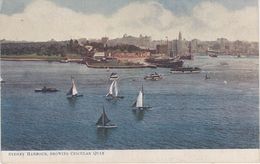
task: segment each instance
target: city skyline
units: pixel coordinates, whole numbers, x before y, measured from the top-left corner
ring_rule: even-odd
[[[0,15],[0,24],[4,25],[0,33],[0,39],[15,40],[38,41],[46,41],[51,39],[60,40],[66,40],[72,38],[76,39],[81,38],[100,38],[104,36],[111,38],[116,38],[121,37],[125,34],[135,36],[144,35],[151,36],[153,40],[164,40],[166,36],[170,39],[174,39],[178,35],[179,31],[185,33],[185,39],[190,40],[194,39],[205,40],[215,40],[218,38],[226,38],[232,41],[237,40],[254,41],[258,41],[258,9],[256,0],[246,1],[224,1],[220,0],[216,1],[204,1],[200,0],[190,1],[160,1],[156,0],[152,1],[131,1],[127,0],[121,1],[111,1],[108,3],[102,0],[94,1],[86,1],[80,0],[75,2],[64,0],[45,1],[41,0],[26,0],[16,1],[18,0],[8,1],[4,0],[0,2],[2,7]]]

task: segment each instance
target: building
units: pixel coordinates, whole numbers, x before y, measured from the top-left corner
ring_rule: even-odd
[[[93,48],[93,46],[87,45],[83,46],[89,51],[91,51]]]
[[[102,37],[101,39],[101,43],[105,44],[103,45],[107,44],[107,43],[109,39],[108,37]]]
[[[105,60],[105,53],[103,52],[95,52],[94,57],[93,55],[94,60],[101,61],[101,60]]]
[[[167,54],[168,52],[168,45],[166,44],[159,44],[161,45],[156,45],[156,53],[159,54]]]
[[[178,40],[181,41],[182,39],[182,35],[180,31],[179,33]]]
[[[139,37],[129,36],[131,35],[124,34],[122,38],[118,38],[109,40],[107,41],[107,45],[110,46],[122,45],[123,44],[134,45],[138,47],[141,47],[146,49],[147,48],[151,48],[151,37],[149,36],[144,36],[140,34],[140,36]]]
[[[150,57],[150,52],[146,51],[140,51],[136,52],[113,52],[111,53],[111,57],[118,60],[119,61],[126,62],[130,62],[139,63],[144,61],[145,59]]]

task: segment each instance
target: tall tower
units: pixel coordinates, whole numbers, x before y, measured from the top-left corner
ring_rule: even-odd
[[[181,41],[182,40],[182,36],[181,32],[179,32],[179,36],[178,40]]]
[[[180,31],[179,34],[177,43],[178,51],[177,52],[179,56],[182,56],[183,43],[182,42],[182,35]]]

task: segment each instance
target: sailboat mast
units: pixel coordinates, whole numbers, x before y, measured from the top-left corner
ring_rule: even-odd
[[[141,88],[142,94],[142,105],[144,105],[144,97],[143,84],[142,85],[142,90]]]
[[[102,120],[102,125],[105,126],[105,110],[103,105],[103,109]]]

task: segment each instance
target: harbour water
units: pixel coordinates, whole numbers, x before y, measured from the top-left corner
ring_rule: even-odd
[[[92,69],[80,64],[72,63],[9,61],[1,61],[1,76],[6,82],[1,85],[1,110],[2,150],[77,150],[100,149],[220,149],[247,148],[259,148],[259,134],[258,57],[247,58],[225,57],[212,58],[205,56],[199,56],[193,61],[184,64],[202,67],[201,74],[171,74],[167,68],[153,69],[149,68],[139,69],[112,69],[108,72],[104,69]],[[120,75],[119,84],[119,94],[125,98],[115,102],[109,102],[105,99],[110,83],[108,77],[112,72],[116,72]],[[133,112],[131,107],[143,83],[145,93],[145,103],[153,107],[152,111],[138,112]],[[113,123],[117,124],[118,129],[98,130],[95,124],[101,113],[103,104],[105,106],[107,115]],[[66,94],[71,86],[71,75],[75,78],[76,83],[79,93],[85,95],[75,100],[67,100]],[[144,76],[155,71],[164,75],[164,79],[157,81],[144,81]],[[61,91],[54,93],[35,93],[33,89],[44,87],[55,87]],[[212,78],[205,81],[205,72]]]

